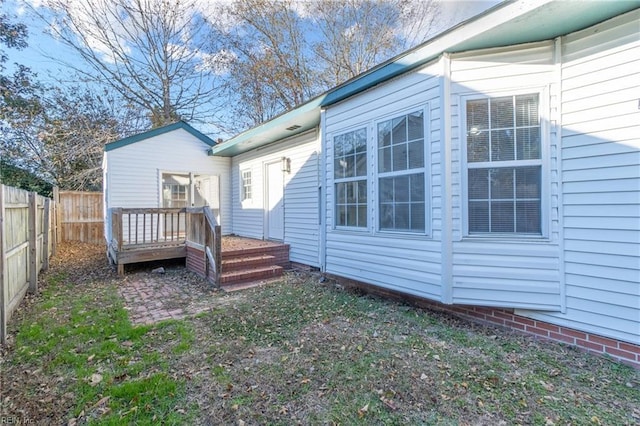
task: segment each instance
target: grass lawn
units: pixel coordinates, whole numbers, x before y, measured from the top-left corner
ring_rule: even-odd
[[[0,418],[55,424],[354,424],[470,424],[611,425],[640,424],[640,372],[603,358],[592,356],[559,344],[543,342],[494,328],[486,328],[393,302],[347,292],[329,283],[319,285],[317,277],[291,273],[280,283],[228,295],[218,293],[221,304],[213,310],[188,319],[141,326],[132,325],[116,289],[127,281],[93,264],[94,274],[82,272],[86,266],[76,260],[56,263],[47,277],[42,294],[30,300],[9,325],[14,336],[0,363],[2,389]],[[91,255],[100,263],[103,251]]]

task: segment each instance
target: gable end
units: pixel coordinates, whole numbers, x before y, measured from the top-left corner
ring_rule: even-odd
[[[110,151],[129,145],[160,135],[179,129],[183,129],[207,145],[212,147],[217,144],[212,139],[197,130],[185,122],[183,120],[175,123],[138,134],[112,142],[106,144],[104,148],[105,151]]]

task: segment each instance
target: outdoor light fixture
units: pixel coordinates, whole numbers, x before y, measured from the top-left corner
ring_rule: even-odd
[[[288,173],[292,172],[291,171],[291,162],[290,158],[286,157],[282,157],[282,171]]]

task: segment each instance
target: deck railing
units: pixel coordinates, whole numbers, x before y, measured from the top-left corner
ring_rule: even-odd
[[[112,210],[112,243],[118,250],[137,249],[147,246],[181,245],[185,243],[187,214],[186,208],[117,208]]]
[[[203,248],[205,256],[205,275],[216,285],[220,284],[221,266],[221,228],[210,208],[207,206],[195,208],[117,208],[111,209],[111,238],[110,253],[117,264],[119,273],[124,273],[124,264],[164,258],[180,257],[184,255],[187,242]]]
[[[217,221],[213,212],[208,206],[200,208],[187,208],[187,241],[196,245],[203,247],[205,255],[205,275],[216,285],[220,283],[221,267],[221,228]]]

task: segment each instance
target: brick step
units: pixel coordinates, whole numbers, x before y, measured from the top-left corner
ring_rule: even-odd
[[[276,258],[270,263],[287,268],[289,267],[289,245],[282,245],[277,245],[264,247],[248,248],[224,251],[222,253],[222,261],[231,260],[243,257],[254,257],[267,255]],[[223,272],[225,269],[223,265]]]
[[[224,287],[236,284],[275,278],[282,276],[283,272],[283,268],[281,266],[273,265],[271,266],[250,268],[237,271],[223,272],[221,275],[220,284],[224,289]]]
[[[276,260],[275,256],[264,254],[262,255],[254,255],[248,256],[246,255],[229,258],[222,258],[222,271],[226,272],[230,272],[274,265]]]

